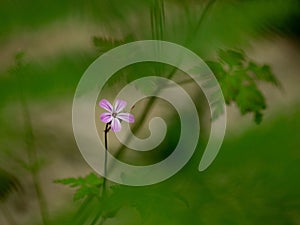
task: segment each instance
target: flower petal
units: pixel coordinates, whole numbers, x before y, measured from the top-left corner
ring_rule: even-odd
[[[115,103],[115,106],[114,111],[117,113],[121,112],[126,106],[127,104],[127,102],[123,100],[117,99]]]
[[[117,119],[118,118],[126,122],[130,123],[134,123],[135,119],[134,121],[134,116],[132,114],[128,113],[118,113],[117,115]]]
[[[120,131],[122,126],[121,125],[120,120],[117,118],[113,118],[111,124],[111,128],[113,132],[119,132]]]
[[[109,101],[105,99],[103,99],[99,102],[99,106],[108,111],[111,112],[113,111],[113,107]]]
[[[101,121],[105,123],[108,123],[112,121],[113,117],[111,114],[112,113],[105,112],[107,113],[102,113],[100,116]]]

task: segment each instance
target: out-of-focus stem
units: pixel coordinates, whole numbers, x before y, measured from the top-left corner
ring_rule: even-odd
[[[138,132],[141,128],[141,124],[143,124],[145,120],[151,111],[152,107],[156,103],[157,99],[156,97],[150,97],[150,99],[146,106],[141,114],[142,116],[139,121],[136,121],[135,125],[132,129],[133,133]],[[202,23],[203,23],[204,19],[207,14],[209,10],[215,2],[217,0],[210,0],[206,5],[197,23],[197,25],[194,31],[189,34],[186,40],[186,45],[189,46],[192,41],[191,39],[194,37],[195,33],[199,30]],[[154,14],[151,8],[151,16],[152,32],[157,34],[157,30],[154,25],[156,20],[159,20],[159,24],[161,24],[161,17],[155,18],[155,12]],[[119,158],[126,147],[123,144],[117,151],[115,155],[115,158]],[[172,79],[177,69],[175,68],[165,77],[168,79]],[[154,95],[158,94],[163,87],[160,87]],[[131,139],[130,135],[128,135],[125,143]],[[108,169],[108,171],[112,170],[114,165],[112,164]],[[158,0],[153,1],[157,4],[158,4]],[[153,35],[154,37],[158,35]],[[163,10],[162,8],[162,12],[164,12]],[[163,4],[160,5],[163,6]],[[162,33],[161,34],[163,37]]]
[[[18,75],[18,71],[16,71],[16,76],[18,85],[19,95],[21,106],[23,116],[24,120],[25,138],[27,152],[28,162],[30,168],[29,171],[32,177],[33,182],[40,210],[42,220],[44,225],[47,225],[48,217],[48,210],[46,200],[43,192],[39,175],[38,161],[38,157],[36,148],[35,146],[33,130],[31,120],[30,114],[28,109],[28,105],[23,91],[22,83],[22,79],[23,78]],[[18,62],[17,67],[17,69],[20,69],[22,63]]]

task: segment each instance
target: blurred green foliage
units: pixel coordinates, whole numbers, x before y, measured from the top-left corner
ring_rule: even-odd
[[[80,199],[88,197],[97,197],[100,195],[101,185],[103,183],[103,179],[98,177],[98,176],[93,173],[91,173],[85,177],[61,179],[53,181],[56,183],[60,183],[65,185],[69,185],[71,187],[77,187],[76,193],[74,195],[74,201],[80,200]]]
[[[20,183],[18,179],[13,175],[9,173],[2,169],[0,169],[0,200],[2,201],[6,200],[11,192],[16,191],[20,191],[22,188]]]
[[[268,65],[259,65],[255,62],[248,59],[243,51],[229,50],[225,51],[220,49],[218,55],[220,60],[216,61],[208,61],[206,62],[216,76],[221,86],[226,104],[236,103],[242,115],[250,112],[254,112],[254,119],[256,123],[261,123],[263,114],[262,112],[266,107],[265,99],[257,84],[259,81],[263,81],[271,83],[279,87],[279,81],[278,81]]]
[[[23,90],[25,95],[30,99],[35,100],[42,100],[45,98],[56,98],[60,96],[70,96],[75,90],[80,78],[87,67],[96,57],[96,55],[91,53],[78,52],[71,52],[73,53],[60,55],[60,56],[53,59],[49,59],[47,62],[42,64],[33,62],[26,61],[26,53],[24,59],[25,61],[21,68],[17,72],[22,79]],[[1,97],[0,105],[4,105],[16,101],[17,97],[18,89],[15,76],[11,76],[11,69],[8,69],[1,74],[1,87],[0,91]]]
[[[100,220],[94,224],[102,224],[98,214],[102,209],[106,218],[116,218],[115,223],[130,224],[172,224],[176,225],[187,224],[208,224],[212,225],[229,224],[255,224],[262,225],[267,223],[276,224],[296,224],[299,218],[300,200],[300,183],[298,179],[298,173],[300,169],[300,158],[297,147],[299,143],[298,135],[296,131],[300,130],[300,110],[280,115],[268,124],[263,124],[258,127],[254,127],[239,137],[228,137],[222,146],[220,154],[213,165],[206,171],[201,173],[197,170],[198,160],[201,156],[202,146],[198,149],[194,160],[179,173],[170,179],[159,184],[147,187],[112,186],[110,192],[112,193],[109,197],[98,200],[93,199],[83,202],[84,206],[77,218],[82,217],[79,222],[65,215],[63,224],[89,224],[94,217]],[[115,212],[125,210],[132,217],[128,222],[125,215]],[[60,218],[52,224],[60,224]],[[295,130],[292,134],[290,130]]]

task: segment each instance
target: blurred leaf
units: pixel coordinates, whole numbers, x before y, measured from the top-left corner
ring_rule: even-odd
[[[255,63],[250,61],[247,70],[248,68],[248,71],[253,73],[255,77],[259,80],[270,82],[275,85],[278,86],[280,86],[280,84],[279,82],[274,75],[271,70],[270,66],[268,65],[266,65],[260,66],[256,64]]]
[[[95,47],[96,47],[100,54],[104,53],[116,47],[132,41],[134,40],[132,36],[130,35],[121,40],[102,38],[104,37],[93,36],[93,43]]]
[[[53,182],[62,184],[67,185],[73,188],[76,187],[78,188],[75,193],[73,197],[74,201],[76,201],[86,197],[95,196],[99,195],[100,187],[102,183],[103,185],[103,178],[99,178],[96,174],[92,173],[91,173],[85,177],[73,178],[69,178],[56,180]]]
[[[86,186],[84,185],[78,189],[75,193],[73,197],[73,200],[76,201],[89,196],[97,196],[99,193],[99,187],[93,186]]]
[[[17,178],[9,173],[2,169],[0,169],[0,200],[3,201],[7,198],[10,193],[14,191],[18,191],[21,190],[21,185]]]
[[[209,61],[204,62],[207,64],[214,73],[217,79],[222,79],[225,74],[226,76],[226,74],[225,70],[224,70],[222,65],[219,62]]]
[[[106,209],[110,212],[110,207],[114,210],[114,209],[122,206],[129,205],[137,209],[141,216],[143,221],[145,221],[150,218],[152,214],[156,214],[163,211],[165,216],[166,215],[172,216],[174,211],[177,209],[180,209],[182,213],[189,208],[189,204],[187,200],[177,192],[175,192],[167,188],[157,187],[133,187],[121,186],[113,186],[112,189],[113,193],[108,197],[106,205]],[[166,204],[168,207],[166,208]],[[155,208],[152,207],[155,206]]]
[[[232,50],[223,51],[225,50],[219,50],[219,52],[218,54],[222,63],[222,61],[229,65],[230,67],[237,66],[241,66],[243,63],[245,59],[244,57],[244,53],[240,51],[240,52]]]
[[[66,185],[69,185],[71,187],[76,187],[81,185],[85,182],[83,182],[83,178],[66,178],[64,179],[56,180],[53,182],[62,184]]]
[[[272,72],[270,66],[266,65],[261,66],[254,62],[248,59],[244,52],[236,50],[220,50],[218,53],[219,58],[217,62],[208,61],[208,64],[218,80],[219,80],[225,100],[226,104],[236,103],[242,115],[249,113],[253,113],[255,123],[261,123],[263,115],[262,112],[266,107],[265,99],[261,91],[257,86],[257,82],[262,81],[268,82],[280,86],[278,81]]]
[[[262,110],[266,108],[266,105],[265,100],[262,94],[256,87],[251,86],[248,86],[241,88],[236,98],[236,102],[238,107],[239,107],[241,114],[245,114],[249,112],[260,112],[260,110]]]

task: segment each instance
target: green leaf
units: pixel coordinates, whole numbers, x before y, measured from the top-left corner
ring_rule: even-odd
[[[222,66],[219,62],[210,61],[206,61],[206,63],[210,68],[216,77],[218,79],[222,79],[226,73]]]
[[[78,188],[75,193],[73,197],[74,201],[76,201],[86,197],[94,196],[98,196],[100,192],[100,187],[102,183],[103,185],[103,178],[99,178],[96,174],[92,173],[91,173],[85,177],[73,178],[69,178],[56,180],[53,182],[62,184],[67,185],[73,188]]]
[[[262,94],[257,88],[252,86],[249,86],[242,89],[236,98],[236,102],[239,108],[242,115],[243,115],[250,112],[254,112],[254,119],[257,123],[261,122],[262,116],[261,110],[264,110],[266,107],[265,99]]]
[[[227,64],[232,68],[234,66],[242,66],[244,61],[245,61],[245,57],[243,52],[241,51],[229,50],[225,51],[220,49],[218,54],[221,60],[222,61]]]
[[[85,179],[86,184],[93,186],[95,186],[99,185],[103,183],[103,179],[99,179],[99,178],[96,174],[92,173],[88,175]]]
[[[224,95],[225,101],[228,105],[229,104],[233,101],[235,101],[236,97],[238,94],[242,86],[242,77],[235,74],[234,75],[226,74],[223,79],[220,80],[220,84]]]
[[[255,78],[262,81],[266,81],[271,83],[277,86],[280,86],[280,83],[271,70],[270,66],[265,64],[266,65],[260,66],[255,63],[251,61],[252,62],[249,62],[248,68],[247,68],[250,73],[252,73],[253,76],[255,76]]]
[[[270,66],[266,65],[261,66],[247,58],[244,52],[232,50],[219,50],[219,62],[209,62],[208,64],[215,74],[220,84],[225,100],[226,104],[236,103],[239,108],[242,115],[249,113],[253,113],[255,123],[261,123],[263,115],[262,111],[266,108],[266,104],[264,96],[257,86],[257,82],[262,81],[272,83],[279,87],[279,83],[275,76],[272,72]],[[217,108],[213,115],[218,117],[219,113]]]
[[[81,185],[82,183],[81,181],[80,183],[80,178],[65,178],[67,179],[62,179],[56,180],[53,182],[62,184],[66,185],[70,185],[71,187],[75,187]]]
[[[78,189],[77,190],[74,195],[73,198],[74,201],[77,201],[89,195],[90,193],[91,195],[91,192],[89,188],[84,186]]]
[[[261,112],[257,111],[256,113],[255,111],[255,115],[254,120],[256,124],[258,124],[262,122],[263,114]]]

